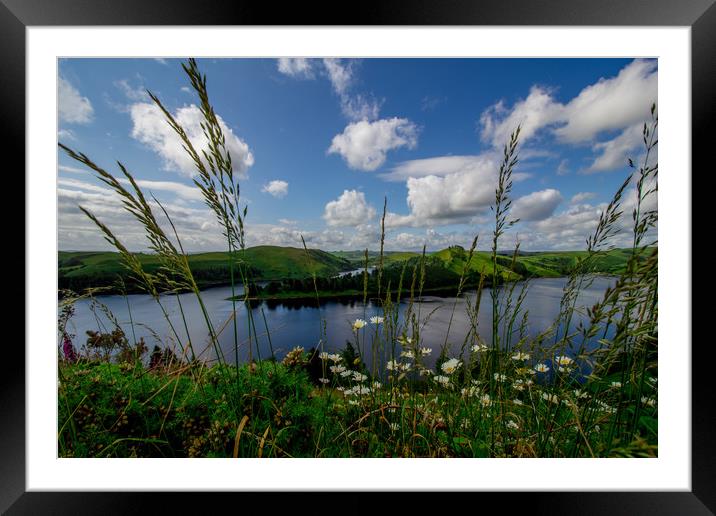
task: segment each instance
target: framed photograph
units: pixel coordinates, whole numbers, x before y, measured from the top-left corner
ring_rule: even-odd
[[[4,1],[0,4],[5,72],[1,87],[7,149],[26,148],[16,167],[24,167],[25,216],[25,349],[7,346],[9,369],[4,378],[0,507],[10,513],[124,513],[140,502],[137,491],[296,491],[354,492],[399,491],[508,492],[520,509],[595,514],[709,514],[716,510],[713,400],[707,351],[692,334],[692,169],[707,165],[707,120],[713,111],[716,8],[709,3],[557,2],[538,7],[527,2],[405,6],[381,2],[344,24],[294,8],[278,13],[249,4],[127,3]],[[187,507],[180,496],[165,506]]]

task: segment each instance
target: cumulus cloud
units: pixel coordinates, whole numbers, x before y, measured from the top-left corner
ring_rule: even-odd
[[[262,187],[261,191],[269,194],[277,198],[282,198],[286,196],[288,192],[288,182],[281,180],[273,180],[266,184]]]
[[[614,139],[604,142],[597,143],[593,146],[593,150],[600,153],[591,164],[583,173],[592,173],[613,170],[618,168],[627,169],[629,154],[642,144],[642,125],[635,125],[626,129]]]
[[[365,194],[356,190],[345,190],[339,198],[327,203],[324,210],[323,218],[329,226],[348,227],[363,224],[374,218],[376,211],[365,199]]]
[[[278,58],[277,65],[278,71],[293,78],[306,79],[310,79],[314,78],[314,73],[312,60],[305,58]]]
[[[657,61],[637,59],[626,66],[614,77],[601,79],[596,83],[586,87],[575,97],[565,104],[556,100],[549,89],[534,85],[525,99],[518,100],[511,108],[507,108],[502,100],[484,111],[480,118],[482,140],[498,147],[504,145],[511,131],[521,124],[521,141],[524,142],[533,137],[543,128],[550,127],[558,140],[567,143],[576,143],[592,141],[601,133],[606,131],[621,130],[642,122],[647,118],[651,104],[656,101],[658,76]]]
[[[542,220],[551,216],[556,208],[562,200],[560,192],[554,189],[548,189],[540,191],[534,192],[528,195],[522,196],[514,201],[510,215],[510,218],[520,219],[522,221],[533,221]]]
[[[82,124],[86,124],[92,121],[94,112],[91,102],[87,97],[82,96],[76,88],[64,78],[60,77],[58,85],[58,108],[60,120],[67,123]]]
[[[637,59],[622,69],[616,77],[606,79],[602,78],[596,83],[583,89],[577,97],[570,101],[566,108],[566,124],[555,130],[556,135],[564,141],[572,142],[589,141],[602,131],[621,129],[643,121],[647,118],[652,103],[656,101],[658,77],[657,64],[656,60],[645,60]]]
[[[388,119],[383,119],[372,122],[364,120],[350,124],[346,127],[342,133],[335,136],[327,152],[340,154],[346,161],[351,168],[367,171],[374,171],[383,164],[389,151],[402,147],[413,149],[417,144],[418,127],[408,119],[395,117]]]
[[[195,166],[193,161],[184,149],[180,139],[166,121],[163,113],[155,104],[147,103],[135,103],[130,108],[130,113],[133,125],[131,133],[132,137],[145,144],[163,159],[165,169],[178,171],[183,174],[190,176],[195,173]],[[226,147],[231,155],[234,173],[240,178],[246,178],[248,169],[255,162],[248,145],[232,131],[218,114],[217,118],[226,138]],[[193,104],[177,109],[173,114],[178,123],[184,128],[188,137],[200,155],[202,150],[208,151],[208,142],[200,125],[204,119],[199,107]]]
[[[386,227],[424,226],[470,222],[486,212],[494,200],[494,194],[497,183],[497,175],[498,165],[496,155],[489,153],[484,155],[472,156],[447,156],[410,161],[399,164],[386,175],[390,179],[401,180],[407,177],[406,186],[408,190],[407,203],[411,212],[407,215],[389,213],[386,217]],[[519,182],[531,176],[529,174],[515,172],[512,181]]]
[[[519,101],[509,110],[505,107],[503,102],[499,102],[482,113],[480,120],[482,128],[481,135],[482,139],[496,147],[502,147],[507,143],[512,132],[521,124],[520,140],[524,142],[534,136],[537,131],[543,127],[554,123],[563,119],[564,107],[553,99],[551,92],[541,87],[533,86],[527,98]]]
[[[587,200],[594,198],[596,194],[592,192],[580,192],[576,194],[570,199],[570,204],[577,204],[582,203]]]

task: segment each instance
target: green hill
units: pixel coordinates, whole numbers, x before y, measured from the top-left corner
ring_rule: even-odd
[[[236,253],[237,258],[249,266],[253,280],[299,279],[309,277],[314,273],[318,276],[330,276],[351,268],[349,261],[320,250],[308,249],[308,257],[305,249],[271,246],[257,246]],[[81,290],[85,288],[114,285],[119,277],[127,278],[127,272],[121,263],[119,254],[112,252],[73,252],[59,251],[58,256],[59,289]],[[214,285],[227,284],[230,278],[229,257],[228,252],[209,252],[189,255],[189,263],[196,280],[202,288]],[[158,257],[152,254],[136,253],[138,258],[148,272],[155,272],[160,264]]]

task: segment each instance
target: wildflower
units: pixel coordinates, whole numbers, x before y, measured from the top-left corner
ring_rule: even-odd
[[[324,361],[328,360],[330,355],[326,352],[322,352],[319,354],[319,358]]]
[[[400,356],[405,358],[412,359],[414,358],[414,355],[412,351],[408,350],[406,351],[402,351],[400,355]]]
[[[345,387],[340,386],[335,388],[337,389],[335,390],[338,390],[340,392],[344,392],[346,390]]]
[[[352,399],[347,402],[351,405],[359,405],[359,401],[358,400],[354,400]]]
[[[517,399],[512,400],[513,404],[521,406],[524,403],[521,400],[516,398]]]
[[[511,356],[512,360],[522,361],[529,360],[530,356],[528,353],[518,352]]]
[[[584,399],[589,397],[589,394],[586,392],[579,389],[576,389],[572,392],[574,392],[574,396],[578,399]]]
[[[642,404],[643,404],[650,407],[654,407],[656,406],[656,402],[653,398],[649,398],[644,396],[645,397],[641,397],[641,400]]]
[[[495,381],[506,382],[508,379],[506,375],[497,373],[495,373],[494,372],[493,377]]]
[[[76,352],[69,335],[65,332],[63,336],[63,352],[65,360],[69,362],[76,362],[78,358]]]
[[[396,423],[391,423],[389,426],[390,430],[394,432],[399,430],[399,425]]]
[[[358,330],[362,328],[367,324],[365,320],[361,319],[356,319],[353,324],[353,329],[357,331]]]
[[[340,365],[336,365],[334,366],[330,366],[329,369],[332,373],[337,374],[339,374],[347,370],[346,369],[344,366]]]
[[[401,336],[397,338],[397,340],[402,346],[410,345],[413,343],[413,339],[409,337]]]
[[[425,368],[421,368],[423,369],[420,369],[419,374],[421,376],[430,376],[434,374],[433,371],[430,370]]]
[[[327,378],[320,378],[319,381],[324,384],[327,384],[331,381]]]
[[[354,371],[348,370],[350,369],[346,369],[339,373],[343,377],[347,377],[354,373],[352,372]]]
[[[534,370],[541,373],[545,373],[549,371],[550,368],[545,364],[544,363],[540,363],[535,366]]]
[[[376,381],[375,381],[372,383],[372,388],[375,390],[381,389],[382,385],[380,382]]]
[[[470,347],[471,351],[476,353],[479,352],[483,352],[488,350],[488,348],[486,345],[482,344],[476,344]]]
[[[542,393],[541,397],[545,400],[552,403],[559,403],[559,399],[556,395],[543,392],[545,393]]]
[[[400,368],[400,363],[395,360],[389,360],[386,364],[386,369],[389,371],[398,371]]]
[[[380,316],[374,316],[370,318],[370,322],[373,324],[377,325],[382,323],[384,322],[384,318]]]
[[[424,347],[420,349],[420,353],[422,356],[426,356],[431,354],[433,349]]]
[[[522,391],[524,390],[525,384],[524,380],[520,379],[518,379],[513,382],[513,387],[515,390]]]
[[[473,397],[477,395],[479,391],[477,387],[473,386],[470,387],[461,389],[461,395],[468,397]]]
[[[514,421],[513,420],[509,420],[506,426],[511,429],[517,430],[518,428],[519,430],[519,425]]]
[[[328,357],[328,359],[335,363],[342,361],[342,356],[338,354],[329,354]]]
[[[570,366],[574,363],[573,359],[567,356],[561,355],[559,355],[555,357],[555,363],[556,363],[561,366],[565,367]]]
[[[441,370],[447,374],[452,374],[461,366],[461,362],[457,359],[453,358],[448,360],[441,365]]]
[[[491,399],[489,395],[490,394],[485,394],[480,397],[480,402],[483,407],[489,407],[491,404]]]
[[[358,382],[362,382],[366,380],[367,380],[368,377],[366,375],[362,374],[357,371],[353,371],[353,379]]]
[[[441,375],[434,376],[434,380],[444,386],[447,386],[449,383],[449,377]]]
[[[620,388],[622,387],[622,383],[618,381],[612,381],[611,384],[612,387],[616,388]]]
[[[656,377],[650,377],[646,380],[648,381],[654,385],[656,385],[658,380],[657,379]]]

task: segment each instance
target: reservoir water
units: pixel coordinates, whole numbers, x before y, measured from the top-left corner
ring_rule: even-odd
[[[275,357],[280,360],[292,347],[301,346],[307,350],[318,345],[322,338],[324,351],[335,352],[344,349],[347,341],[356,343],[356,334],[352,329],[352,322],[359,318],[369,321],[371,316],[383,315],[380,307],[370,301],[365,307],[361,300],[323,300],[318,308],[315,298],[296,301],[270,301],[254,302],[251,311],[253,318],[251,357],[270,358],[272,348]],[[414,304],[413,310],[421,327],[420,334],[421,346],[433,348],[433,352],[425,364],[432,365],[445,341],[448,325],[450,329],[447,339],[450,356],[457,356],[470,327],[468,300],[474,305],[477,293],[469,290],[459,298],[426,296]],[[107,307],[124,331],[130,343],[142,337],[151,351],[154,346],[176,346],[176,339],[157,302],[148,295],[111,296],[97,296],[96,300]],[[566,278],[539,278],[528,283],[522,309],[528,311],[527,334],[534,336],[549,327],[558,315]],[[234,336],[230,287],[218,287],[202,291],[202,298],[216,330],[225,360],[234,363]],[[81,349],[87,339],[86,330],[109,332],[115,327],[99,305],[88,300],[80,300],[75,305],[75,312],[66,327],[76,348]],[[195,352],[208,360],[215,360],[216,353],[211,346],[206,323],[195,296],[188,293],[178,295]],[[591,306],[601,299],[606,288],[614,284],[615,277],[596,277],[589,288],[582,290],[577,303],[580,308],[572,321],[572,329],[584,318],[584,307]],[[239,362],[249,359],[249,319],[246,306],[241,302],[236,302],[239,343],[238,352]],[[484,289],[478,319],[478,331],[484,341],[491,342],[492,309],[489,289]],[[183,343],[188,340],[176,295],[166,295],[161,301]],[[360,333],[360,346],[368,350],[375,331],[381,331],[381,327],[369,324]],[[398,312],[404,317],[408,302],[402,302]],[[522,320],[519,315],[515,327]],[[500,295],[502,303],[507,296]]]

